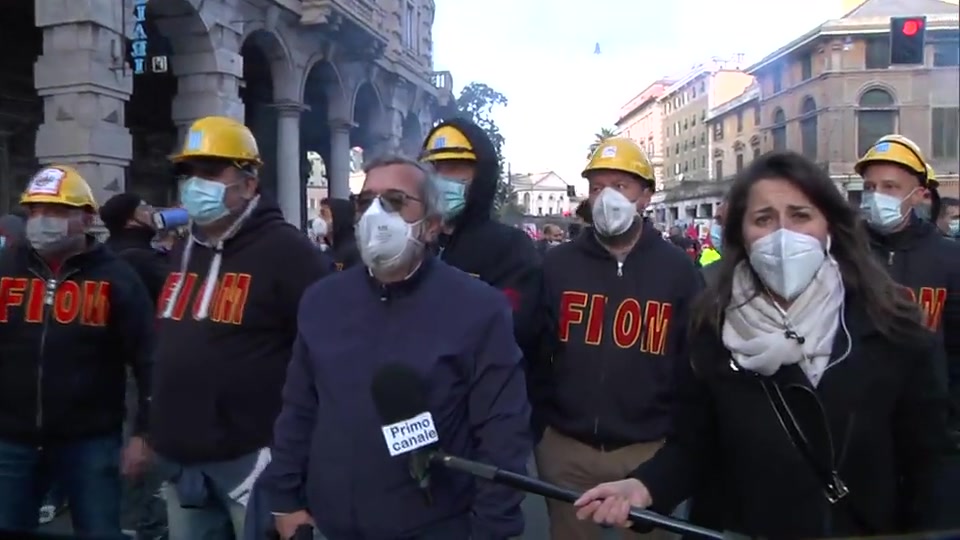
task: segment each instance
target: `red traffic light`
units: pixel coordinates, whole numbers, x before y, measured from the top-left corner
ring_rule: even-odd
[[[906,36],[913,36],[920,32],[922,28],[922,21],[915,19],[910,19],[903,22],[902,33]]]

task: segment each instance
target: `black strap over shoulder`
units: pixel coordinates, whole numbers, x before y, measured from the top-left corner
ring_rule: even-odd
[[[848,496],[850,491],[839,475],[834,463],[825,463],[817,457],[802,429],[798,423],[779,386],[772,380],[765,378],[760,378],[761,384],[782,426],[793,445],[812,469],[818,478],[826,498],[831,505],[844,511],[863,534],[876,534],[876,528],[869,525]]]

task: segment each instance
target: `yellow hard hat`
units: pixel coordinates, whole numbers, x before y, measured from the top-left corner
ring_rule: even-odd
[[[473,146],[465,135],[459,130],[452,126],[447,125],[435,130],[426,141],[421,156],[421,160],[429,162],[458,160],[477,161]]]
[[[51,165],[42,169],[31,178],[19,202],[23,205],[42,203],[63,205],[72,207],[88,209],[92,212],[98,212],[98,206],[89,185],[76,169],[62,165]]]
[[[209,116],[197,120],[191,125],[184,142],[181,152],[171,157],[172,162],[176,163],[193,158],[212,158],[236,161],[242,163],[251,163],[257,166],[263,165],[256,140],[249,128],[232,118],[217,116]]]
[[[921,176],[923,185],[928,185],[931,180],[936,181],[930,174],[932,170],[927,163],[918,145],[911,140],[899,134],[891,134],[880,138],[854,166],[856,173],[862,176],[867,167],[873,163],[895,163]]]
[[[653,167],[645,152],[632,140],[624,138],[611,138],[602,142],[593,153],[582,174],[585,178],[589,172],[597,170],[614,170],[629,173],[651,182],[655,181]]]

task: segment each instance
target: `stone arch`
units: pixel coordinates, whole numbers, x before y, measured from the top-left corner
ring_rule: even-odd
[[[799,115],[803,116],[815,113],[817,108],[816,102],[813,97],[808,95],[803,98],[800,109]]]
[[[784,111],[781,107],[777,107],[773,112],[772,118],[773,118],[772,122],[774,125],[778,124],[782,124],[786,122],[786,119]]]
[[[281,34],[274,30],[267,29],[263,23],[254,23],[245,27],[245,32],[241,40],[241,50],[249,45],[258,49],[266,58],[269,62],[269,67],[276,100],[285,99],[298,101],[299,95],[297,91],[295,74],[290,48]]]
[[[404,116],[402,124],[402,131],[401,142],[403,151],[408,155],[414,157],[419,155],[426,134],[423,130],[423,125],[419,114],[412,111]]]
[[[349,111],[348,105],[351,101],[347,99],[346,86],[338,68],[329,58],[329,53],[322,51],[311,56],[306,63],[300,86],[299,95],[303,103],[309,103],[307,98],[319,96],[319,90],[316,86],[319,82],[324,84],[325,100],[337,106],[338,112]],[[342,120],[352,120],[352,118],[345,118]]]
[[[885,84],[879,83],[872,83],[864,86],[858,93],[857,104],[861,107],[893,107],[897,106],[898,102],[895,92],[892,88]]]
[[[383,141],[379,139],[388,134],[389,126],[383,125],[385,112],[381,97],[374,84],[368,81],[362,81],[354,90],[351,111],[353,122],[353,126],[351,130],[351,147],[359,147],[376,152],[382,151],[377,147]]]
[[[148,0],[146,6],[149,15],[160,34],[169,41],[174,54],[191,54],[203,52],[209,52],[215,60],[213,38],[211,31],[212,25],[212,16],[206,13],[204,8],[205,0]],[[129,15],[125,20],[126,24],[125,32],[128,37],[132,36],[136,23],[135,18]],[[125,13],[133,13],[133,0],[124,0]]]

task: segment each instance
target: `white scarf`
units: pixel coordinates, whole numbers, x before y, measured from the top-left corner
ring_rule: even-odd
[[[746,262],[742,262],[735,271],[730,305],[726,308],[726,316],[722,331],[722,341],[740,367],[767,376],[774,374],[783,365],[798,363],[815,388],[829,365],[835,336],[839,327],[845,292],[837,264],[833,257],[828,257],[808,286],[785,311],[766,294],[755,291],[754,282]],[[786,337],[788,332],[803,339],[802,345],[797,338]]]

